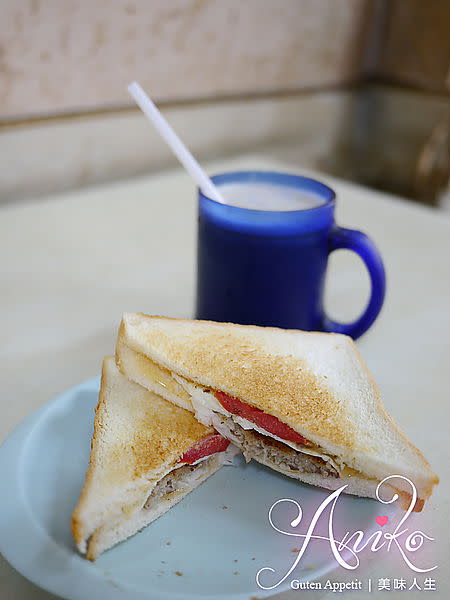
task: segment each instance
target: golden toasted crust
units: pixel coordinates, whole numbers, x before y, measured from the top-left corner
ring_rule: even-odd
[[[331,453],[342,458],[347,465],[378,479],[391,474],[390,467],[398,464],[398,472],[414,476],[422,495],[428,496],[438,479],[421,453],[407,439],[384,409],[379,392],[367,367],[351,339],[343,335],[237,325],[232,324],[153,317],[141,314],[124,315],[119,334],[119,340],[133,350],[145,355],[151,360],[199,385],[222,391],[277,417],[303,435]]]
[[[212,431],[197,421],[191,413],[166,401],[125,378],[117,369],[113,357],[107,357],[103,363],[101,385],[98,404],[95,410],[94,431],[91,441],[91,450],[85,485],[82,490],[78,504],[72,515],[72,532],[77,545],[86,539],[86,533],[90,519],[88,515],[94,510],[96,503],[100,506],[104,500],[128,488],[141,487],[144,494],[149,485],[148,481],[159,477],[163,471],[171,468],[185,452]]]

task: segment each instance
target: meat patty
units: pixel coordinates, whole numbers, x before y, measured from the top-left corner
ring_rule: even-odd
[[[332,465],[321,458],[300,452],[281,442],[254,430],[246,430],[234,422],[232,418],[228,417],[221,417],[222,422],[237,439],[237,444],[241,449],[247,461],[251,460],[252,458],[270,462],[275,465],[294,472],[307,473],[317,473],[324,477],[328,477],[339,478],[339,473]]]
[[[199,466],[203,463],[199,463],[196,465],[187,464],[170,472],[159,481],[153,489],[146,502],[143,508],[148,508],[154,502],[173,492],[180,490],[191,472],[195,470]]]

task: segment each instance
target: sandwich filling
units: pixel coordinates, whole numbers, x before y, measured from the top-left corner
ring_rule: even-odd
[[[180,460],[181,463],[196,464],[200,460],[210,456],[216,453],[225,451],[231,442],[216,432],[206,437],[201,440],[186,452],[183,455]]]
[[[229,448],[231,442],[216,432],[207,436],[201,440],[184,453],[174,468],[161,479],[160,479],[152,490],[144,505],[145,510],[162,499],[167,500],[176,496],[185,494],[199,485],[213,466],[218,463],[223,464],[231,460],[238,450],[234,448]]]
[[[196,482],[204,476],[205,470],[209,470],[208,468],[217,456],[213,455],[208,457],[194,465],[186,464],[175,469],[163,477],[156,485],[147,499],[143,509],[148,509],[155,503],[163,499],[167,500],[175,496],[187,493],[191,490],[196,487]]]
[[[259,426],[266,431],[279,438],[288,441],[294,442],[303,445],[313,445],[297,432],[274,416],[270,415],[259,409],[243,402],[238,399],[217,390],[214,394],[216,398],[225,409],[232,414],[243,418]]]
[[[222,392],[202,388],[173,373],[173,377],[190,395],[193,408],[199,421],[208,426],[212,426],[220,433],[225,436],[241,449],[247,461],[253,459],[268,465],[285,474],[295,477],[295,473],[317,473],[324,477],[339,477],[344,465],[338,465],[336,458],[328,455],[320,448],[274,416]]]

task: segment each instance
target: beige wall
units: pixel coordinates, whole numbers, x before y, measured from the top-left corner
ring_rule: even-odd
[[[360,80],[369,67],[379,78],[438,92],[448,90],[450,83],[450,0],[2,0],[0,12],[0,122],[65,113],[75,113],[127,106],[132,104],[124,88],[130,80],[138,79],[157,101],[169,101],[332,87]]]
[[[149,0],[3,0],[0,21],[0,120],[24,118],[31,116],[94,110],[131,104],[124,88],[130,80],[138,79],[158,101],[333,86],[357,80],[364,68],[366,43],[376,0]]]
[[[450,45],[450,0],[164,0],[0,0],[0,203],[112,180],[174,165],[174,158],[153,130],[144,124],[142,116],[126,93],[126,84],[137,78],[158,102],[225,97],[222,101],[163,107],[169,119],[200,160],[277,145],[288,147],[289,160],[399,191],[410,196],[418,161],[432,130],[444,122],[448,97]],[[367,86],[343,87],[350,82],[360,82],[368,73],[385,80],[437,92],[436,97],[412,92],[367,91]],[[268,94],[288,91],[301,92],[274,97]]]

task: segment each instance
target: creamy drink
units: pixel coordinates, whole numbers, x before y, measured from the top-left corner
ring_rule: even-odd
[[[228,205],[254,210],[273,211],[293,211],[304,210],[318,207],[324,203],[323,199],[317,195],[294,187],[255,182],[253,183],[229,183],[220,186],[220,191]]]

